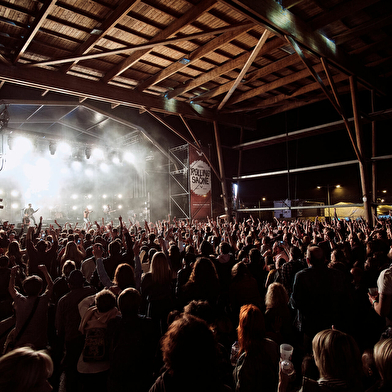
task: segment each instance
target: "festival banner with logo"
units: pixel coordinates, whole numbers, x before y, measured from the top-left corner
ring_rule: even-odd
[[[204,157],[203,154],[190,145],[189,148],[190,182],[190,193],[191,219],[206,220],[207,216],[211,216],[211,169]]]

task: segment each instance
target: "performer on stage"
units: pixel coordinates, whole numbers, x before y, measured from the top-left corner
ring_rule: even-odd
[[[90,220],[89,216],[92,211],[93,213],[92,209],[91,212],[87,206],[85,210],[84,209],[83,217],[84,223],[84,227],[87,228],[90,222]]]
[[[105,215],[105,219],[109,222],[112,220],[112,216],[111,214],[117,210],[113,210],[111,206],[109,204],[104,206],[103,211]]]
[[[34,216],[33,214],[38,211],[38,209],[36,210],[33,209],[31,203],[29,203],[27,208],[24,211],[24,218],[23,220],[25,224],[26,224],[30,222],[30,218],[34,223],[34,225],[36,225],[36,221]]]

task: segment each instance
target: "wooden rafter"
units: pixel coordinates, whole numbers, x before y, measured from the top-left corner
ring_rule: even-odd
[[[45,21],[49,13],[55,8],[57,0],[50,0],[45,2],[44,2],[41,8],[36,16],[34,21],[28,32],[23,40],[23,42],[16,54],[15,54],[13,63],[16,64],[25,51],[32,41],[42,25]]]
[[[304,70],[296,72],[284,77],[278,78],[273,82],[267,83],[259,87],[251,89],[250,90],[235,96],[230,100],[229,104],[235,104],[253,97],[263,94],[267,92],[287,85],[291,83],[298,82],[296,81],[312,76],[308,69],[304,69]],[[323,65],[319,64],[315,66],[315,70],[319,71],[322,70],[322,66]]]
[[[360,63],[353,61],[342,48],[337,46],[330,40],[318,31],[313,31],[307,23],[292,13],[288,10],[282,11],[282,7],[274,0],[260,0],[256,1],[252,0],[219,0],[223,3],[241,12],[252,20],[280,34],[295,37],[296,41],[308,50],[316,54],[320,57],[328,58],[331,63],[336,67],[338,67],[350,75],[357,75],[359,81],[368,87],[380,92],[384,93],[384,88],[378,79]]]
[[[72,56],[51,60],[29,63],[21,67],[36,67],[41,66],[56,65],[69,62],[76,62],[84,60],[88,60],[102,58],[108,56],[116,55],[135,52],[140,50],[151,49],[157,46],[164,46],[191,40],[203,38],[235,30],[239,27],[236,25],[208,31],[201,33],[197,33],[186,36],[167,39],[161,41],[122,48],[118,49],[95,53],[87,54],[76,56]]]
[[[247,60],[249,56],[248,51],[234,59],[228,61],[221,66],[215,68],[210,71],[203,74],[182,86],[177,88],[172,91],[168,93],[168,98],[173,98],[177,96],[204,84],[205,83],[227,73],[228,72],[236,68],[243,67]],[[279,38],[274,38],[265,44],[259,53],[259,56],[261,56],[269,51],[277,48],[284,45],[284,42]]]
[[[280,60],[273,62],[270,64],[252,72],[248,73],[244,78],[244,84],[250,83],[257,79],[270,74],[278,71],[284,68],[300,63],[300,61],[296,55],[291,55]],[[196,102],[201,101],[212,98],[219,95],[224,93],[229,90],[234,83],[234,81],[230,81],[217,87],[216,88],[191,98],[190,101]]]
[[[334,37],[334,42],[335,40],[336,45],[340,45],[352,39],[360,36],[371,31],[377,30],[392,24],[392,14],[388,14],[388,15],[375,18],[354,28],[353,28],[346,32],[340,34]]]
[[[202,107],[195,107],[184,102],[170,102],[165,98],[161,96],[155,96],[120,87],[103,84],[103,83],[80,78],[72,75],[60,73],[38,68],[33,73],[29,68],[9,67],[0,64],[0,80],[29,87],[44,89],[49,89],[53,92],[68,94],[79,97],[86,97],[90,99],[136,108],[148,107],[157,112],[177,115],[181,114],[188,118],[193,118],[202,119],[206,121],[215,121],[236,126],[242,125],[246,128],[255,129],[257,124],[247,117],[235,118],[238,116],[219,115],[212,111]]]
[[[334,7],[328,12],[323,13],[318,17],[310,21],[310,26],[313,30],[317,30],[327,25],[343,18],[361,10],[367,7],[380,1],[381,0],[353,0],[341,3]]]
[[[113,12],[99,27],[97,25],[97,30],[100,30],[99,34],[90,35],[90,37],[81,45],[77,49],[74,54],[77,56],[89,52],[95,45],[99,40],[109,33],[117,23],[141,2],[141,0],[125,0],[120,2]],[[63,67],[61,70],[62,72],[66,72],[79,60],[75,60],[73,63]]]
[[[234,92],[237,87],[241,82],[246,73],[261,50],[269,36],[270,32],[266,29],[257,44],[253,50],[244,66],[239,74],[236,79],[233,85],[227,93],[226,95],[219,105],[217,110],[221,110],[222,108],[229,99]]]
[[[318,82],[314,82],[300,88],[290,95],[286,94],[280,94],[266,99],[260,100],[259,104],[252,105],[248,105],[241,108],[231,108],[230,111],[231,113],[240,112],[245,112],[253,110],[261,109],[265,107],[273,106],[287,100],[291,100],[298,96],[300,96],[316,90],[320,89],[320,86]],[[335,83],[338,83],[348,79],[349,77],[344,74],[337,74],[334,78]],[[289,101],[286,105],[290,105]],[[320,99],[316,100],[319,101]]]
[[[184,63],[176,62],[172,64],[166,68],[142,82],[137,86],[137,91],[143,91],[149,87],[165,79],[171,75],[190,65],[196,61],[217,49],[234,39],[237,38],[254,27],[254,25],[252,22],[239,25],[235,30],[231,30],[219,36],[200,47],[191,53],[186,59],[190,62]]]
[[[154,38],[150,39],[150,43],[158,42],[168,38],[179,31],[184,27],[196,20],[201,15],[211,9],[215,5],[217,0],[202,0],[197,6],[192,8],[180,18],[176,20],[165,29],[159,33]],[[106,73],[106,74],[102,80],[105,84],[122,73],[137,62],[138,62],[141,57],[150,52],[151,49],[145,49],[134,53],[133,53],[119,64]]]

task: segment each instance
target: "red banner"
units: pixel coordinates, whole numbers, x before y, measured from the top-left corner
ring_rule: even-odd
[[[206,220],[207,216],[211,216],[211,169],[204,157],[204,155],[193,147],[189,145],[189,159],[190,181],[190,195],[191,215],[191,219]]]

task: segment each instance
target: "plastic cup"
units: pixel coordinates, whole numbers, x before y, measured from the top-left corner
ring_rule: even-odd
[[[293,346],[292,346],[288,344],[281,344],[280,347],[280,355],[282,360],[290,360],[291,356],[293,352]]]
[[[377,296],[378,292],[378,288],[376,287],[371,287],[373,288],[369,288],[368,290],[371,296]]]

